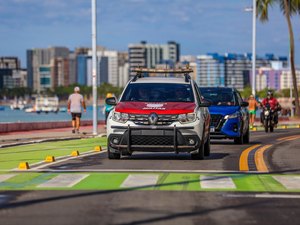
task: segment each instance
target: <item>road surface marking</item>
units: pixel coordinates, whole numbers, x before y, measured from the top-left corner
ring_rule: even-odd
[[[232,179],[232,178],[225,176],[200,176],[200,184],[201,188],[206,189],[228,189],[226,188],[232,189],[236,189],[236,187]]]
[[[275,180],[282,184],[285,188],[289,190],[292,189],[300,189],[300,176],[272,176]]]
[[[276,139],[278,141],[292,140],[296,139],[300,137],[300,135],[291,135],[293,136],[289,136]]]
[[[107,152],[107,150],[103,150],[100,152],[95,152],[94,150],[90,150],[92,151],[85,152],[80,155],[76,157],[68,156],[64,156],[56,158],[56,161],[51,163],[45,163],[44,161],[33,164],[33,165],[37,165],[42,164],[42,165],[35,167],[29,170],[34,171],[38,171],[40,169],[47,167],[63,162],[70,160],[74,160],[88,156],[99,154],[103,154],[103,153]],[[59,158],[62,158],[60,161]],[[17,169],[12,169],[15,170]]]
[[[273,145],[267,145],[260,147],[255,153],[255,162],[257,170],[257,171],[262,172],[269,172],[267,167],[265,163],[263,155],[266,150],[272,146]]]
[[[5,181],[15,176],[17,174],[3,174],[5,175],[0,175],[0,183]]]
[[[72,187],[90,175],[88,174],[61,174],[44,183],[37,186],[38,187],[43,187],[41,188],[50,187]]]
[[[300,195],[280,194],[227,194],[223,195],[226,197],[243,198],[270,198],[275,199],[273,198],[286,199],[300,199]]]
[[[121,187],[127,187],[125,188],[134,187],[151,186],[155,186],[157,183],[159,176],[160,175],[156,175],[138,174],[129,174],[128,176],[122,184]]]
[[[254,149],[262,145],[258,144],[256,145],[251,146],[243,151],[240,157],[239,164],[240,171],[249,171],[248,158],[249,153]]]

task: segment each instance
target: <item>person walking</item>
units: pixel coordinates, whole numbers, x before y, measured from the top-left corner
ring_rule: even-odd
[[[68,103],[68,113],[71,113],[72,119],[72,133],[75,133],[76,130],[78,134],[79,133],[80,123],[80,121],[82,113],[82,109],[83,107],[85,113],[86,111],[86,106],[83,97],[79,92],[80,92],[80,88],[79,87],[75,87],[74,89],[74,93],[69,96]]]
[[[248,99],[249,106],[248,107],[249,112],[250,116],[250,129],[252,129],[254,125],[256,114],[256,110],[259,105],[259,104],[256,100],[252,94],[251,94]]]

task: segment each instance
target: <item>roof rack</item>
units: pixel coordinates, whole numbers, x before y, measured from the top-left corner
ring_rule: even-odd
[[[185,82],[189,82],[189,81],[191,78],[189,74],[190,73],[194,71],[191,68],[187,67],[187,68],[169,69],[156,69],[144,68],[136,67],[138,68],[133,68],[132,67],[131,72],[135,72],[137,73],[132,80],[133,82],[137,80],[139,78],[143,77],[142,73],[158,73],[165,74],[169,73],[184,74],[185,80]]]
[[[194,71],[190,68],[186,68],[172,69],[158,69],[142,68],[133,68],[132,67],[131,72],[143,73],[141,72],[156,73],[190,73]]]

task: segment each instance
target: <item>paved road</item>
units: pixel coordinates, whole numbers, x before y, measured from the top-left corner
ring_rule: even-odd
[[[274,192],[256,191],[203,191],[188,190],[190,186],[180,183],[182,189],[175,191],[152,188],[143,190],[134,188],[95,190],[72,190],[64,191],[60,190],[26,191],[0,192],[0,224],[137,224],[265,224],[298,224],[300,217],[300,189],[293,191],[276,191],[274,181],[264,184]],[[252,133],[250,145],[235,145],[230,141],[212,141],[212,155],[203,161],[195,161],[190,159],[189,155],[185,154],[176,155],[172,154],[143,153],[135,154],[130,158],[126,157],[120,160],[108,160],[105,153],[98,154],[62,162],[43,168],[58,171],[64,174],[71,175],[70,171],[88,171],[100,180],[93,178],[89,185],[106,185],[115,178],[113,174],[101,173],[101,170],[123,170],[120,176],[127,176],[125,170],[129,170],[133,178],[135,170],[139,175],[144,170],[163,171],[169,175],[176,170],[183,178],[190,179],[191,171],[199,170],[203,173],[215,175],[212,171],[217,171],[217,174],[230,173],[243,183],[244,173],[237,173],[246,166],[250,172],[258,172],[266,166],[267,170],[262,176],[250,174],[250,180],[245,179],[246,184],[252,181],[254,186],[262,179],[268,180],[273,176],[282,178],[277,174],[288,174],[283,177],[299,175],[300,165],[299,147],[300,143],[300,132],[298,128],[293,130],[276,130],[272,135],[261,132]],[[42,177],[52,176],[51,173],[39,172]],[[242,160],[242,155],[247,152],[247,157]],[[222,180],[222,185],[229,184]],[[263,154],[262,158],[258,157]]]

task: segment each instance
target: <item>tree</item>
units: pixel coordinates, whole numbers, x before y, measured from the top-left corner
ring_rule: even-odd
[[[290,61],[291,69],[293,84],[295,99],[295,105],[296,111],[295,113],[297,117],[300,117],[299,95],[298,93],[297,80],[295,66],[294,52],[295,50],[294,39],[293,26],[292,28],[291,17],[293,15],[300,14],[300,0],[256,0],[257,12],[257,16],[259,17],[260,21],[264,22],[268,21],[268,11],[269,7],[271,7],[275,4],[279,4],[280,8],[284,15],[288,26],[289,33],[290,47],[289,45],[290,51]]]

